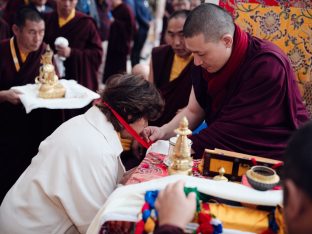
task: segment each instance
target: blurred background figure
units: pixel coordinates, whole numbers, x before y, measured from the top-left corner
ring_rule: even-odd
[[[132,67],[139,63],[140,61],[141,56],[141,52],[147,37],[150,26],[150,23],[152,19],[152,13],[147,0],[136,0],[134,1],[135,7],[135,17],[138,30],[137,31],[134,36],[134,42],[133,47],[131,53],[131,63]]]
[[[55,5],[53,1],[52,5],[53,3],[53,8],[51,4],[51,2],[49,5],[48,0],[30,0],[29,8],[30,7],[31,7],[37,10],[41,13],[48,13],[54,11],[56,5]]]
[[[0,41],[4,39],[5,39],[9,38],[11,34],[10,31],[9,25],[7,24],[5,20],[3,20],[0,16]]]
[[[174,11],[183,10],[190,10],[191,6],[191,0],[173,0],[172,3],[173,9]]]
[[[106,80],[112,75],[119,73],[127,72],[127,58],[131,51],[131,44],[134,35],[136,31],[136,27],[134,15],[131,9],[127,4],[122,2],[122,0],[112,0],[112,23],[110,27],[106,59],[104,70],[103,78],[103,82],[105,85]]]

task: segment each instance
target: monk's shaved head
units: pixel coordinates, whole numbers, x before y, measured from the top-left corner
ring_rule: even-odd
[[[189,38],[198,35],[202,33],[204,35],[205,41],[217,41],[221,39],[223,35],[227,34],[234,35],[234,30],[235,28],[232,16],[222,8],[214,4],[206,3],[200,5],[190,12],[189,16],[188,16],[184,25],[183,32],[185,38]]]
[[[182,18],[186,19],[188,16],[190,12],[189,10],[177,10],[179,11],[175,11],[169,16],[168,21],[172,20],[170,19]]]

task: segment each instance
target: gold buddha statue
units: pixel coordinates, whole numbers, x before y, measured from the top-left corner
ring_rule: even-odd
[[[52,50],[51,50],[49,44],[46,49],[46,52],[42,55],[41,59],[41,63],[42,65],[39,70],[39,75],[35,80],[36,83],[40,84],[39,91],[39,97],[47,99],[56,98],[61,98],[65,96],[66,91],[64,87],[58,80],[58,76],[56,75],[54,66],[52,62],[53,54]]]

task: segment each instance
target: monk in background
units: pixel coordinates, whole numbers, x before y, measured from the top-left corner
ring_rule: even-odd
[[[168,123],[159,128],[155,127],[146,128],[146,134],[152,142],[158,139],[167,139],[174,135],[174,130],[184,115],[189,121],[189,127],[193,129],[205,119],[209,127],[190,137],[193,142],[192,146],[197,158],[201,158],[205,148],[212,149],[217,148],[282,160],[282,156],[290,136],[298,127],[308,120],[308,114],[304,105],[295,80],[295,76],[288,57],[273,43],[254,37],[245,32],[235,25],[230,14],[220,7],[213,4],[205,3],[192,10],[186,20],[183,30],[186,48],[193,53],[195,67],[192,72],[193,86],[190,96],[188,105]]]
[[[183,26],[189,12],[186,10],[175,11],[169,18],[166,34],[166,40],[168,44],[157,47],[152,50],[151,64],[150,69],[149,81],[155,84],[160,91],[165,101],[165,110],[160,118],[150,123],[151,125],[160,126],[168,122],[176,115],[177,111],[187,106],[192,86],[191,71],[193,64],[193,57],[190,51],[186,49],[183,34]]]
[[[108,43],[107,53],[105,66],[104,71],[103,79],[103,83],[112,75],[119,73],[126,72],[127,70],[127,58],[130,53],[131,49],[130,45],[133,38],[136,30],[135,19],[132,11],[127,4],[122,2],[122,0],[112,0],[112,12],[113,20],[110,29]]]
[[[17,14],[16,22],[13,26],[14,37],[10,39],[5,40],[0,43],[0,140],[0,153],[1,159],[0,182],[0,202],[8,190],[15,182],[20,175],[30,163],[33,156],[36,155],[38,147],[41,141],[59,126],[62,121],[62,114],[60,110],[36,109],[27,114],[20,100],[19,93],[9,88],[14,86],[18,86],[35,83],[35,78],[39,75],[39,71],[41,55],[45,53],[46,44],[42,43],[45,29],[45,23],[38,12],[29,8],[22,8]]]
[[[80,84],[94,91],[98,89],[97,73],[102,59],[102,50],[101,39],[93,19],[89,16],[74,10],[77,4],[77,0],[56,0],[57,7],[56,11],[45,15],[46,27],[47,28],[44,41],[49,44],[58,55],[65,58],[64,64],[65,70],[65,79],[74,79]],[[63,37],[67,39],[70,45],[60,45],[55,47],[54,43],[57,37]]]
[[[19,9],[23,7],[28,6],[33,2],[36,4],[34,5],[38,5],[38,4],[42,5],[44,4],[48,8],[54,9],[55,7],[55,1],[53,0],[8,0],[3,12],[3,17],[9,25],[10,27],[13,25],[15,18],[16,13]],[[41,2],[43,3],[39,3],[40,2]]]

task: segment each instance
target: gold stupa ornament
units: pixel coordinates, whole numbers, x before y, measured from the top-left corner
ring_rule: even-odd
[[[191,146],[187,137],[187,135],[191,134],[192,133],[190,129],[188,129],[188,121],[186,117],[183,117],[181,121],[180,120],[179,128],[175,130],[175,133],[177,133],[177,140],[175,145],[173,149],[172,160],[172,162],[169,168],[169,173],[170,175],[177,174],[190,175],[192,174],[193,160],[191,156]]]
[[[39,97],[47,99],[54,98],[61,98],[65,96],[65,91],[66,91],[64,87],[59,81],[58,76],[56,75],[54,66],[52,61],[53,55],[53,53],[48,44],[46,51],[42,56],[41,59],[41,64],[39,71],[39,75],[40,76],[36,77],[35,82],[39,84]]]

